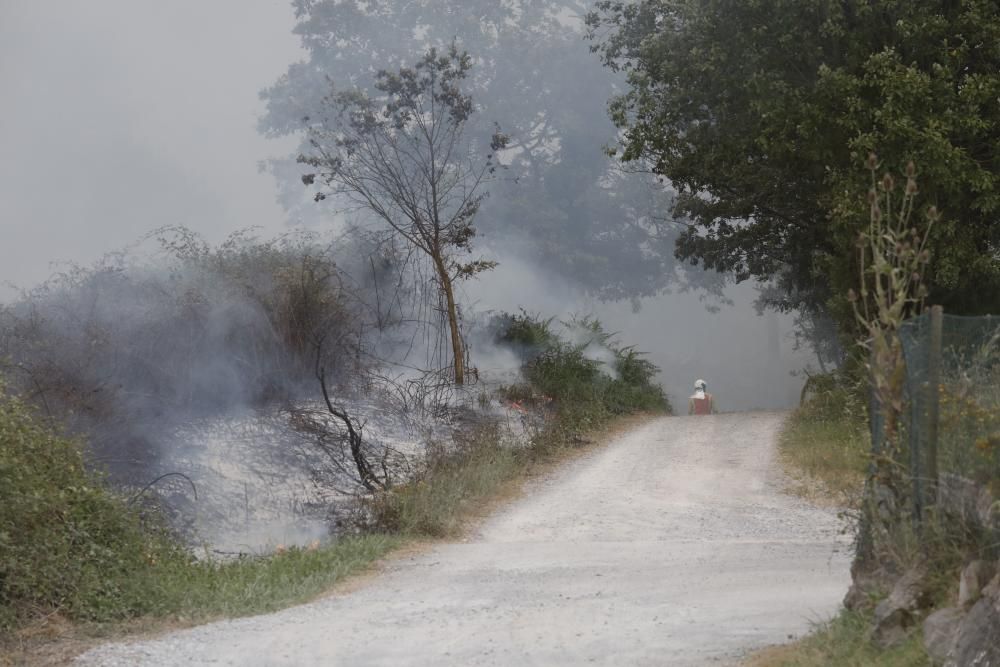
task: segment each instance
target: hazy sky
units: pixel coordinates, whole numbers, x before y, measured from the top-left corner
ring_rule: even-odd
[[[258,161],[293,151],[296,140],[270,141],[257,134],[256,123],[264,108],[257,95],[301,56],[291,8],[285,0],[0,0],[0,281],[28,286],[47,277],[59,261],[89,262],[163,225],[185,224],[215,241],[232,230],[256,225],[275,233],[285,224],[272,177],[258,172]],[[574,287],[508,257],[501,269],[468,286],[468,298],[477,308],[518,308],[556,315],[592,310],[609,317],[624,341],[636,343],[664,368],[664,380],[676,400],[682,400],[696,375],[706,377],[726,408],[790,404],[800,383],[787,375],[806,360],[790,351],[788,319],[780,319],[781,359],[770,354],[773,327],[752,312],[753,290],[736,290],[738,306],[712,316],[694,295],[674,295],[646,301],[642,314],[634,316],[627,305],[601,306],[580,297]],[[13,294],[0,286],[0,300]]]
[[[290,150],[294,142],[267,141],[256,133],[256,121],[263,108],[256,95],[300,56],[291,7],[283,0],[77,0],[50,2],[33,0],[0,0],[0,282],[34,283],[50,274],[52,261],[91,261],[107,250],[127,244],[159,225],[185,224],[215,239],[235,229],[257,224],[276,231],[285,217],[275,201],[273,178],[257,172],[258,161]]]

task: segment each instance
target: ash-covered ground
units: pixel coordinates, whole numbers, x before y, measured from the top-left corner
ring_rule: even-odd
[[[199,556],[220,557],[266,553],[283,547],[306,546],[331,540],[344,528],[340,516],[349,513],[362,489],[346,442],[337,441],[342,427],[322,402],[305,402],[293,406],[246,410],[214,418],[199,419],[164,431],[155,445],[160,454],[154,468],[144,471],[152,479],[166,475],[142,495],[160,508]],[[338,400],[336,406],[352,416],[361,431],[368,455],[378,467],[385,460],[394,484],[405,483],[410,473],[419,467],[428,447],[451,447],[457,432],[488,419],[499,426],[503,446],[518,446],[526,442],[535,426],[531,415],[491,396],[489,385],[482,383],[464,390],[453,391],[444,404],[435,408],[404,411],[385,398]],[[302,427],[303,415],[329,429],[332,439],[320,444],[313,429]]]

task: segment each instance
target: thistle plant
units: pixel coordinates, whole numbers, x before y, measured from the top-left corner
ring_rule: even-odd
[[[862,344],[869,352],[868,367],[874,392],[884,416],[884,456],[892,461],[899,450],[898,425],[903,406],[905,370],[902,344],[898,330],[906,319],[921,312],[928,294],[924,278],[931,256],[928,246],[931,229],[940,216],[932,205],[922,217],[915,214],[918,189],[914,162],[910,162],[905,169],[905,185],[900,189],[894,177],[888,172],[878,178],[879,162],[873,152],[865,164],[871,174],[871,187],[866,198],[869,208],[869,227],[858,238],[860,295],[852,289],[848,295],[857,321],[866,335]]]

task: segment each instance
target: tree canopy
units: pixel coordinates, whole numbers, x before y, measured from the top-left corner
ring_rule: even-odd
[[[476,234],[474,219],[486,194],[481,189],[485,178],[496,171],[494,154],[505,147],[508,139],[497,130],[490,143],[491,154],[477,161],[474,146],[464,135],[465,126],[473,116],[475,104],[462,88],[472,68],[472,58],[454,46],[442,53],[432,48],[413,66],[378,73],[372,90],[358,88],[332,93],[324,100],[324,113],[303,120],[308,124],[309,150],[297,160],[319,171],[301,177],[308,187],[319,181],[323,189],[314,196],[320,202],[332,194],[368,212],[388,230],[430,261],[447,317],[455,383],[464,384],[465,354],[453,285],[456,281],[492,268],[495,263],[481,260],[463,261]]]
[[[303,131],[302,117],[315,116],[331,81],[339,87],[370,86],[378,71],[415,63],[429,47],[446,48],[454,41],[473,56],[475,68],[466,86],[476,100],[477,112],[469,122],[468,135],[491,136],[494,122],[500,122],[511,141],[503,156],[508,167],[501,181],[490,185],[493,195],[476,217],[483,240],[494,248],[499,245],[570,280],[601,297],[616,298],[650,294],[686,278],[672,254],[678,228],[655,219],[652,213],[669,206],[669,194],[651,187],[649,174],[627,174],[604,154],[602,145],[615,140],[616,130],[607,115],[607,102],[623,81],[588,52],[583,19],[590,0],[528,0],[517,2],[489,0],[294,0],[297,29],[308,55],[262,94],[268,106],[260,128],[270,135],[296,134]],[[300,173],[294,164],[275,164],[290,209],[301,203]]]
[[[647,165],[678,189],[674,212],[693,221],[677,241],[678,256],[742,278],[776,282],[776,305],[787,309],[832,307],[843,316],[847,291],[858,280],[853,248],[867,212],[864,162],[872,150],[885,158],[881,168],[899,174],[911,159],[918,167],[922,206],[936,205],[942,216],[933,233],[934,261],[930,270],[931,300],[963,313],[1000,311],[1000,10],[997,0],[934,2],[927,0],[603,0],[587,18],[591,38],[607,65],[628,75],[628,90],[611,102],[612,117],[622,132],[621,159]]]

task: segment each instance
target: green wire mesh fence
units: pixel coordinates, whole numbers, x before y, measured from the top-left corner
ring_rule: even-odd
[[[966,317],[944,315],[938,307],[904,323],[900,331],[906,365],[905,389],[906,400],[898,431],[899,442],[895,450],[898,464],[911,484],[908,490],[914,518],[919,523],[929,506],[937,505],[1000,535],[1000,316]],[[884,449],[884,417],[876,404],[872,407],[873,441],[876,455]]]

